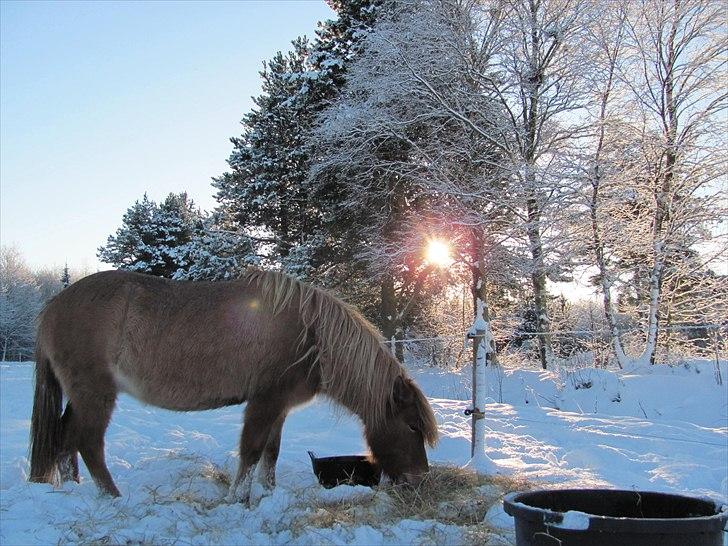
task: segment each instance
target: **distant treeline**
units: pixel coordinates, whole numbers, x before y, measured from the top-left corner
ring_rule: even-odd
[[[84,270],[70,271],[68,266],[53,268],[49,267],[33,270],[27,265],[21,253],[17,248],[2,246],[0,250],[0,344],[2,360],[20,361],[33,359],[35,333],[35,320],[43,305],[70,283],[90,273]]]

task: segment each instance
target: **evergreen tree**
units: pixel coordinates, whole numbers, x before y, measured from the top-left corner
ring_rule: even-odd
[[[176,271],[173,278],[180,280],[230,280],[238,278],[243,274],[247,266],[259,264],[260,256],[256,255],[253,241],[230,230],[230,223],[221,213],[214,213],[204,220],[203,224],[187,247],[187,263]]]
[[[203,216],[201,212],[189,198],[187,194],[183,192],[178,194],[170,193],[159,206],[158,211],[153,219],[157,232],[158,241],[156,258],[158,263],[164,264],[160,276],[172,277],[176,271],[188,265],[191,259],[190,254],[192,241],[203,225]]]
[[[108,237],[106,245],[99,248],[97,254],[99,260],[109,263],[120,269],[125,269],[135,271],[151,272],[151,268],[155,266],[154,249],[150,247],[156,240],[155,234],[152,228],[153,218],[157,209],[157,204],[148,199],[146,192],[141,201],[136,201],[123,216],[121,228],[117,229],[116,234]]]
[[[337,18],[323,23],[317,31],[317,43],[311,54],[311,63],[316,69],[318,74],[317,81],[322,82],[329,92],[320,93],[327,98],[334,98],[344,85],[347,66],[350,62],[361,50],[363,39],[375,24],[378,11],[384,0],[328,0],[328,4],[337,14]]]
[[[263,93],[254,99],[255,109],[242,118],[243,134],[232,140],[234,149],[229,160],[231,170],[214,180],[221,212],[233,219],[235,230],[250,236],[267,255],[267,265],[281,267],[299,276],[327,284],[334,284],[350,274],[341,274],[352,262],[349,247],[342,239],[357,240],[356,236],[346,233],[346,223],[336,214],[341,196],[338,186],[309,178],[312,161],[310,135],[318,112],[339,93],[344,81],[346,63],[354,54],[363,34],[372,23],[379,0],[338,0],[329,3],[339,16],[321,25],[313,45],[303,37],[294,41],[292,52],[278,54],[265,64],[262,73]]]
[[[109,236],[106,245],[99,248],[97,255],[100,260],[111,264],[120,269],[145,273],[166,277],[172,277],[176,271],[189,263],[190,244],[196,231],[200,229],[202,221],[202,215],[185,193],[169,195],[162,204],[158,205],[145,194],[141,201],[137,201],[128,209],[123,218],[122,225],[114,235]]]
[[[259,238],[260,242],[272,241],[271,251],[273,259],[283,259],[311,232],[319,213],[307,199],[307,188],[304,183],[307,177],[309,158],[304,146],[304,136],[310,125],[312,112],[296,96],[306,76],[309,45],[304,38],[293,42],[294,50],[285,55],[279,52],[272,60],[267,62],[261,74],[263,81],[263,94],[253,100],[257,107],[243,117],[244,130],[242,136],[231,139],[235,148],[229,160],[232,171],[224,174],[214,181],[221,208],[239,227],[240,231],[266,235]]]
[[[60,280],[63,289],[67,288],[71,283],[69,271],[67,263],[66,263],[63,270]]]

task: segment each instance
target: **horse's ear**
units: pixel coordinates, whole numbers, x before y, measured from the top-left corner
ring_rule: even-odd
[[[393,393],[395,404],[399,407],[406,407],[411,405],[414,403],[415,395],[411,386],[408,381],[401,376],[398,376],[394,382]]]

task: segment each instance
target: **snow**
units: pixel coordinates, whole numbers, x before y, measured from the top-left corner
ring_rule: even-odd
[[[589,529],[590,522],[590,518],[589,514],[571,510],[564,513],[562,522],[553,524],[554,527],[573,530],[585,530]]]
[[[83,464],[81,484],[67,483],[60,489],[27,482],[27,443],[32,391],[32,364],[1,364],[0,371],[0,541],[3,545],[89,542],[179,544],[342,544],[463,543],[462,529],[441,522],[406,519],[393,524],[373,518],[345,521],[319,525],[315,522],[336,503],[347,503],[370,513],[386,515],[387,495],[369,488],[341,486],[328,491],[317,485],[306,451],[313,450],[320,456],[366,452],[358,421],[319,399],[289,416],[284,429],[278,471],[278,487],[262,496],[254,508],[223,502],[227,489],[224,477],[234,474],[242,411],[239,406],[204,412],[175,413],[147,406],[121,395],[106,438],[107,462],[123,496],[115,500],[99,495]],[[720,505],[728,501],[728,389],[715,383],[710,363],[693,362],[679,367],[654,366],[623,373],[593,369],[545,371],[530,369],[497,370],[490,367],[487,372],[488,402],[485,406],[485,455],[490,471],[534,481],[540,486],[594,486],[684,493],[712,499]],[[470,459],[470,419],[462,413],[469,405],[469,369],[456,373],[421,368],[411,372],[429,396],[441,430],[441,441],[429,454],[431,463],[465,465]],[[489,509],[485,521],[502,531],[504,543],[512,539],[513,521],[498,502]],[[568,514],[562,524],[574,529],[585,523],[582,514]],[[728,377],[725,362],[721,365],[723,377]]]
[[[489,334],[489,326],[488,322],[484,318],[484,302],[480,298],[476,298],[476,317],[473,324],[470,329],[468,333],[473,336],[477,334],[478,330],[487,331]],[[481,281],[477,281],[480,283]]]

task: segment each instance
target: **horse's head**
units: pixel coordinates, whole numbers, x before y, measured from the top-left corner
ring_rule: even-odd
[[[367,428],[366,436],[373,455],[383,472],[396,482],[419,483],[429,468],[424,444],[434,445],[437,440],[437,426],[431,409],[425,397],[411,379],[398,376],[393,385],[393,397],[384,422],[374,429]]]

